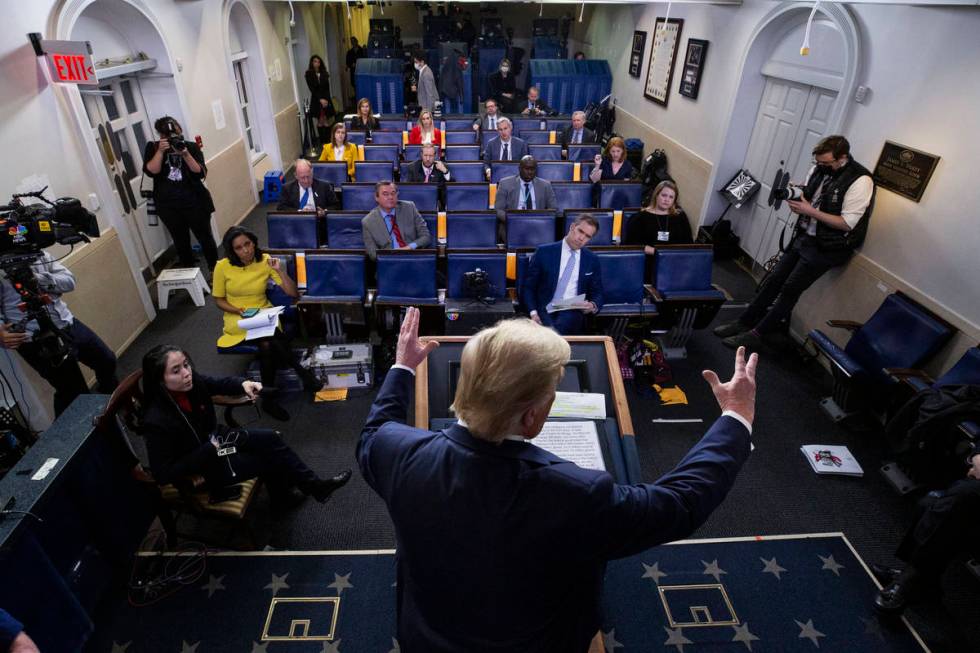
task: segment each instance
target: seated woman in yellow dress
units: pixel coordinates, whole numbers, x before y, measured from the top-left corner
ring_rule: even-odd
[[[223,332],[217,343],[220,348],[233,347],[245,341],[246,332],[237,325],[248,309],[261,309],[273,307],[266,293],[270,280],[292,298],[298,297],[297,287],[278,259],[261,252],[255,233],[236,225],[226,232],[222,244],[226,258],[219,260],[214,270],[212,293],[217,305],[223,312]],[[275,387],[276,369],[290,367],[301,377],[305,390],[316,391],[320,386],[312,373],[299,365],[292,353],[286,335],[280,329],[272,336],[250,340],[258,349],[262,385],[267,389]],[[262,402],[263,411],[275,419],[286,421],[290,417],[273,396],[264,396]]]
[[[354,182],[354,166],[356,161],[360,160],[359,153],[357,146],[353,143],[348,142],[347,137],[347,131],[343,122],[338,122],[332,127],[330,142],[324,145],[320,156],[319,161],[323,162],[330,161],[346,161],[348,176]]]

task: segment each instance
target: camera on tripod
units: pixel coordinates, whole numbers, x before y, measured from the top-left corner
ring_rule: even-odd
[[[777,210],[781,208],[782,201],[796,201],[804,198],[802,186],[790,185],[790,173],[780,168],[776,173],[769,195],[767,199],[767,204]]]
[[[493,286],[491,282],[489,273],[477,267],[475,270],[469,271],[463,273],[463,284],[466,295],[476,301],[489,304],[493,303],[495,299],[492,294]]]
[[[166,137],[171,148],[176,152],[181,152],[185,150],[187,146],[187,144],[184,138],[178,129],[174,121],[168,121]]]

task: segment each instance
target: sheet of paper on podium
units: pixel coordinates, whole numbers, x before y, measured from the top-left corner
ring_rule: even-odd
[[[605,420],[606,416],[605,403],[605,395],[598,393],[584,393],[562,392],[558,391],[549,414],[549,418],[576,418]]]
[[[583,468],[606,471],[595,423],[590,421],[577,422],[563,421],[550,421],[545,423],[540,434],[531,441],[534,445],[538,446]]]

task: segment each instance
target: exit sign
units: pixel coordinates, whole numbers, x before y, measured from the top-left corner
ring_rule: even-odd
[[[82,85],[99,85],[89,43],[85,41],[42,40],[41,45],[53,81],[60,83]]]

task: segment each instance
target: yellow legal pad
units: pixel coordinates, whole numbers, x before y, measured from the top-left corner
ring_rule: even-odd
[[[315,397],[315,402],[334,401],[342,401],[347,399],[348,393],[348,388],[345,387],[341,388],[325,388],[316,392]]]

